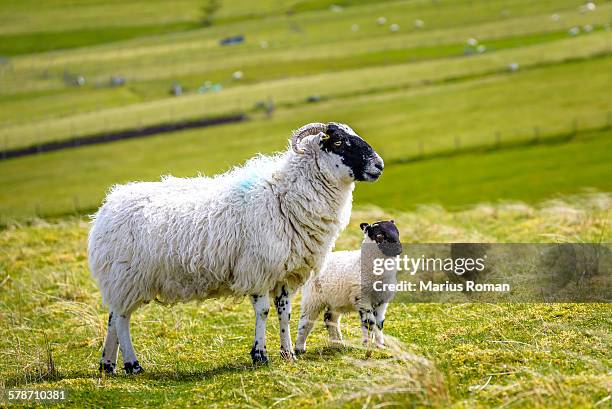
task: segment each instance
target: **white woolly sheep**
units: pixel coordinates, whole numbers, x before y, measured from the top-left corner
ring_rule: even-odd
[[[319,314],[325,309],[324,320],[331,343],[343,344],[340,326],[341,314],[353,311],[358,311],[360,318],[364,344],[368,345],[371,333],[375,335],[377,347],[384,346],[383,328],[387,306],[394,294],[388,291],[380,292],[374,290],[373,282],[396,283],[396,268],[387,269],[383,268],[380,275],[374,273],[374,259],[386,259],[400,254],[402,250],[399,238],[399,232],[393,221],[380,221],[370,225],[364,222],[360,226],[364,234],[364,238],[361,250],[332,252],[320,274],[312,277],[307,281],[302,290],[301,315],[296,343],[296,354],[304,353],[306,349],[306,340],[312,329]]]
[[[354,181],[376,181],[382,173],[383,161],[373,149],[348,126],[334,123],[327,124],[313,123],[294,131],[288,151],[273,156],[259,156],[228,172],[214,177],[177,178],[165,177],[159,182],[138,182],[114,187],[93,219],[88,244],[89,266],[102,294],[103,301],[110,309],[107,334],[100,364],[100,371],[115,373],[118,345],[121,349],[125,372],[132,374],[142,372],[131,342],[129,324],[132,311],[156,298],[168,303],[226,296],[250,296],[256,317],[255,336],[251,356],[255,364],[268,362],[265,337],[266,322],[269,309],[269,294],[273,295],[280,323],[281,355],[286,359],[294,359],[289,330],[291,291],[304,283],[313,271],[318,271],[340,232],[349,221]]]

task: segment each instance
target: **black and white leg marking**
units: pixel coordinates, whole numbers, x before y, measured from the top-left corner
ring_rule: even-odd
[[[386,311],[389,303],[382,303],[375,307],[373,312],[375,317],[376,323],[376,329],[375,333],[376,339],[376,343],[377,347],[383,347],[385,346],[383,330],[385,318]]]
[[[290,326],[289,328],[291,313],[291,295],[287,285],[281,284],[276,287],[274,291],[274,304],[278,314],[280,331],[280,353],[283,358],[287,360],[295,360],[295,355],[293,349],[290,333]]]
[[[141,373],[143,370],[138,361],[131,341],[130,330],[130,320],[131,314],[116,314],[114,318],[122,356],[125,371],[128,375]]]
[[[373,332],[376,324],[375,319],[372,308],[367,308],[363,307],[359,309],[359,315],[361,323],[362,335],[363,344],[368,345],[370,340],[370,336]]]
[[[324,317],[324,321],[329,335],[329,339],[332,344],[342,344],[342,337],[340,329],[340,322],[341,314],[338,312],[330,309],[325,312]]]
[[[251,300],[256,319],[255,328],[255,336],[253,346],[250,354],[255,365],[268,363],[268,356],[266,348],[266,323],[270,309],[269,296],[267,295],[252,295]]]
[[[117,335],[116,326],[113,311],[110,311],[108,321],[106,338],[104,344],[102,355],[99,365],[99,371],[108,374],[115,374],[119,343]]]

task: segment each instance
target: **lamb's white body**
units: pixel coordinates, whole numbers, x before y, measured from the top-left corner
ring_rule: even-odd
[[[360,250],[334,252],[330,254],[322,271],[317,275],[310,278],[305,284],[302,289],[301,315],[296,343],[296,351],[300,353],[305,351],[307,337],[312,330],[315,322],[320,313],[325,310],[324,321],[332,343],[343,343],[340,328],[341,315],[354,311],[359,312],[364,345],[369,342],[370,334],[375,335],[377,346],[384,346],[383,326],[388,303],[393,299],[394,293],[387,291],[383,292],[373,291],[373,285],[376,280],[386,284],[396,283],[396,269],[386,269],[382,275],[373,275],[372,262],[374,258],[387,258],[372,242],[366,239],[367,244]]]
[[[256,336],[251,354],[255,362],[267,362],[265,329],[269,306],[269,294],[273,295],[280,322],[281,334],[281,354],[291,360],[293,355],[289,329],[291,291],[305,282],[312,272],[319,270],[340,232],[349,221],[355,177],[351,168],[344,165],[340,156],[321,149],[324,141],[333,141],[329,135],[321,132],[304,136],[301,141],[293,140],[293,150],[274,156],[258,156],[242,166],[215,177],[198,177],[187,179],[167,177],[158,182],[138,182],[114,187],[93,219],[88,248],[90,269],[100,288],[104,303],[110,307],[109,326],[100,369],[114,373],[117,354],[117,344],[121,347],[126,373],[142,372],[132,346],[129,331],[130,314],[142,304],[157,298],[169,303],[225,296],[251,296],[256,315]],[[368,180],[376,180],[382,169],[382,160],[364,141],[345,125],[333,125],[334,138],[357,138],[364,153],[362,166]]]

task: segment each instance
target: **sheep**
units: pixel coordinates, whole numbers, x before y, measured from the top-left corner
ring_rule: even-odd
[[[370,334],[374,333],[377,347],[384,347],[383,325],[388,304],[394,296],[393,292],[375,291],[374,282],[395,283],[397,268],[381,268],[382,272],[374,270],[374,259],[384,260],[401,254],[402,250],[399,237],[399,232],[393,220],[389,221],[379,221],[373,224],[361,223],[360,227],[363,231],[364,237],[361,250],[332,252],[328,258],[325,266],[319,275],[311,277],[302,288],[301,317],[299,322],[295,354],[303,354],[306,350],[306,340],[319,314],[325,309],[324,320],[332,344],[343,344],[340,328],[341,314],[355,310],[359,313],[364,344],[369,345]]]
[[[384,162],[374,149],[345,124],[311,123],[293,132],[287,151],[271,156],[260,155],[225,173],[212,177],[179,178],[165,177],[159,182],[137,182],[114,186],[93,218],[88,241],[89,266],[101,292],[104,304],[109,306],[108,328],[100,364],[101,371],[114,374],[119,345],[127,374],[135,374],[143,371],[132,345],[130,333],[130,316],[138,307],[156,299],[169,304],[216,297],[235,297],[250,296],[256,317],[255,334],[251,355],[254,364],[268,363],[265,330],[272,295],[280,322],[281,356],[289,361],[295,359],[289,332],[292,291],[304,283],[313,271],[318,271],[350,217],[355,181],[376,181],[382,173]]]

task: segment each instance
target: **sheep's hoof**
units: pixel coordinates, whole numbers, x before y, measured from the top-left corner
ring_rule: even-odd
[[[300,349],[296,348],[294,352],[296,357],[298,356],[306,353],[306,349]]]
[[[137,361],[133,361],[135,362],[128,362],[124,363],[124,369],[127,375],[135,375],[144,372],[144,370]]]
[[[266,350],[258,350],[254,348],[253,347],[250,354],[252,358],[253,364],[256,366],[268,364],[269,361],[268,358]]]
[[[108,363],[100,362],[99,367],[99,371],[100,373],[104,373],[108,375],[116,375],[116,373],[115,364],[111,363]]]
[[[383,343],[376,343],[376,347],[379,349],[385,349],[386,347],[387,346]]]
[[[298,361],[294,352],[289,350],[281,349],[280,352],[281,357],[285,360],[289,362],[293,362]]]

